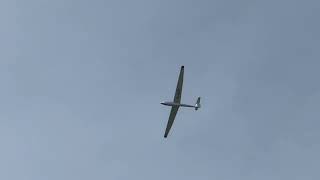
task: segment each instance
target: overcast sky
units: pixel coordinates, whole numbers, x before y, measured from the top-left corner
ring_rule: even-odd
[[[112,179],[119,180],[162,179],[205,180],[318,180],[320,163],[320,80],[320,3],[315,0],[272,0],[266,1],[240,0],[89,0],[2,0],[0,7],[0,180],[101,180]],[[180,109],[167,140],[163,136],[170,108],[163,106],[159,102],[173,99],[179,71],[181,65],[185,65],[185,76],[181,102],[194,104],[198,95],[202,97],[202,108],[197,111],[186,108]]]

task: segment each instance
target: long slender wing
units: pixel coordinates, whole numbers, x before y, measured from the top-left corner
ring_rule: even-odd
[[[175,103],[180,103],[181,99],[182,90],[183,82],[184,70],[184,66],[181,66],[179,77],[175,93],[174,100]]]
[[[183,84],[184,66],[181,66],[181,67],[180,71],[177,85],[174,97],[174,102],[176,103],[180,103],[181,99],[182,89]],[[165,138],[167,137],[170,130],[172,126],[178,110],[179,108],[179,106],[172,106],[171,110],[167,124],[164,136]]]
[[[168,138],[167,137],[172,126],[178,110],[179,108],[179,106],[173,106],[171,109],[170,115],[169,116],[169,120],[168,120],[164,136],[164,138]]]

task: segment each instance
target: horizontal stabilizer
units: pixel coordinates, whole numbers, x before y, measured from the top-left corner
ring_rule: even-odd
[[[198,97],[198,98],[195,105],[195,110],[198,110],[201,106],[200,101],[200,97]]]

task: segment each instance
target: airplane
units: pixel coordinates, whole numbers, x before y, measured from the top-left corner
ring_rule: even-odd
[[[160,103],[160,104],[168,106],[171,106],[171,109],[165,132],[164,137],[166,139],[172,126],[177,113],[179,108],[182,107],[190,107],[196,109],[194,110],[198,110],[201,107],[200,102],[200,97],[198,97],[196,102],[195,105],[191,105],[179,103],[181,102],[182,87],[183,85],[184,70],[184,66],[181,66],[178,81],[175,93],[173,102],[165,101]]]

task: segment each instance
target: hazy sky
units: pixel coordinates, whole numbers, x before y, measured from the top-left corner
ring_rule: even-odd
[[[268,1],[210,0],[61,0],[2,0],[0,4],[0,101],[0,180],[104,180],[108,179],[123,180],[131,179],[236,180],[318,180],[320,163],[320,80],[320,3],[315,0],[272,0]],[[180,109],[167,140],[163,138],[170,108],[160,105],[161,101],[173,99],[180,65],[185,65],[185,79],[181,102],[193,104],[198,96],[202,96],[202,108],[198,111],[186,108]]]

